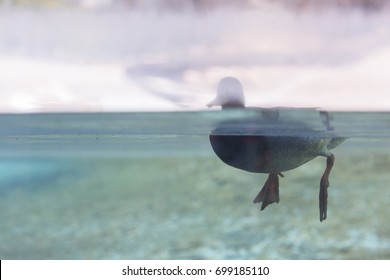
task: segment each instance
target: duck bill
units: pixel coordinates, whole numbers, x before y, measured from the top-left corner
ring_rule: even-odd
[[[213,100],[208,103],[207,102],[207,107],[220,106],[221,104],[221,102],[219,98],[218,97],[217,95]]]

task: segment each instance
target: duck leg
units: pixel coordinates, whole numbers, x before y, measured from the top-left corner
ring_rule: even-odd
[[[256,197],[253,202],[256,203],[263,202],[261,208],[261,210],[265,209],[268,205],[274,203],[274,202],[278,203],[279,201],[279,180],[278,176],[284,177],[281,173],[270,173],[263,187],[259,193]]]
[[[327,163],[326,168],[320,182],[319,202],[320,216],[320,220],[321,222],[327,218],[327,203],[328,193],[327,189],[329,186],[329,175],[333,166],[335,158],[333,154],[330,154],[327,158]]]

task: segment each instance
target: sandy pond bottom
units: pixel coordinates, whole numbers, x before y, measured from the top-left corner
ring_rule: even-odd
[[[280,182],[281,201],[268,207],[263,211],[252,201],[266,180],[266,175],[249,173],[226,166],[213,154],[192,155],[112,157],[106,156],[76,157],[17,157],[0,159],[0,259],[390,259],[390,234],[389,213],[390,191],[390,154],[388,145],[383,149],[371,144],[350,141],[335,149],[336,162],[330,178],[328,219],[321,223],[319,219],[318,201],[319,181],[325,166],[325,158],[318,158],[294,170],[286,172]]]

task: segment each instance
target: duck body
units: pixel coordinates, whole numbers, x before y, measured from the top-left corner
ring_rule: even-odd
[[[342,139],[307,137],[290,137],[272,136],[250,135],[216,135],[210,134],[209,139],[213,150],[218,157],[226,164],[236,168],[250,172],[259,173],[278,173],[290,170],[298,167],[304,164],[318,156],[324,156],[329,155],[329,150],[333,148],[336,142],[342,142]]]
[[[319,156],[326,156],[326,167],[320,181],[319,204],[321,222],[327,218],[327,203],[329,180],[329,176],[334,164],[335,157],[330,151],[346,139],[328,132],[334,130],[330,125],[331,118],[327,112],[309,109],[308,113],[315,113],[307,119],[326,117],[322,122],[326,129],[315,130],[300,119],[294,121],[294,114],[305,110],[288,108],[293,114],[284,119],[279,115],[287,110],[280,108],[254,110],[256,117],[247,119],[243,118],[219,123],[211,132],[209,136],[210,143],[215,154],[227,165],[250,172],[269,174],[268,178],[253,202],[257,203],[262,202],[261,210],[265,209],[268,205],[279,201],[279,177],[284,177],[281,172],[287,171],[298,167]],[[235,77],[225,77],[218,83],[217,95],[207,106],[221,106],[223,110],[238,110],[253,111],[253,109],[245,108],[245,99],[241,83]]]

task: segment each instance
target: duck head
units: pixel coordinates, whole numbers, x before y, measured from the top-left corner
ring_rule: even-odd
[[[209,107],[216,106],[221,106],[222,109],[227,108],[241,108],[245,107],[245,99],[242,86],[239,80],[233,77],[224,77],[218,84],[216,97],[210,102],[206,105]]]

